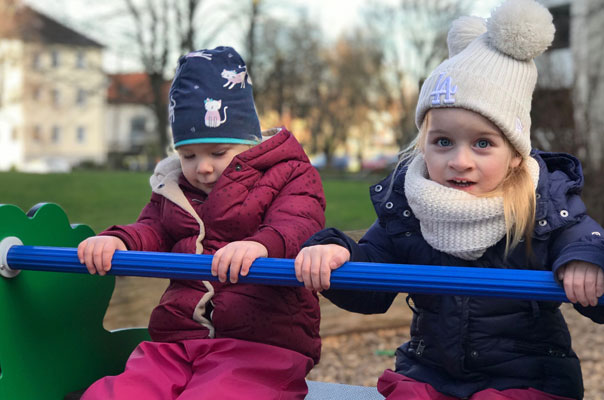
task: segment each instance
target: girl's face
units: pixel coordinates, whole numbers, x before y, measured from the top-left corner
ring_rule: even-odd
[[[459,108],[430,109],[426,122],[425,142],[421,144],[430,179],[444,186],[465,191],[474,195],[482,195],[493,191],[497,189],[506,176],[509,169],[517,167],[521,161],[521,156],[515,152],[498,127],[480,114]]]
[[[199,143],[184,145],[177,148],[183,173],[185,177],[190,184],[208,194],[209,194],[219,178],[235,156],[250,148],[250,146],[241,144],[211,143]]]

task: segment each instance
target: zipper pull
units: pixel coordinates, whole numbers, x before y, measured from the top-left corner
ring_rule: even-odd
[[[425,348],[425,344],[423,340],[424,339],[420,340],[417,347],[416,352],[415,352],[417,356],[421,356]]]

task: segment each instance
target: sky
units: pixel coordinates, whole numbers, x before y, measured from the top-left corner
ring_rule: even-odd
[[[114,20],[116,5],[124,4],[122,0],[23,0],[35,8],[100,42],[106,46],[104,68],[111,73],[135,70],[139,67],[134,57],[129,57],[132,48],[124,42],[123,29],[120,25],[107,22]],[[365,0],[295,0],[283,1],[274,0],[271,4],[282,5],[287,3],[289,7],[273,7],[279,12],[296,7],[307,7],[310,19],[319,21],[328,39],[334,39],[339,35],[359,24],[361,20],[360,12],[369,1]],[[484,17],[488,16],[490,10],[502,0],[477,0],[472,14]],[[223,44],[237,46],[232,37],[222,37],[223,43],[218,43],[213,45]],[[390,4],[398,2],[396,0],[373,0]],[[283,14],[284,21],[289,21],[292,17]],[[121,23],[127,23],[122,18]]]

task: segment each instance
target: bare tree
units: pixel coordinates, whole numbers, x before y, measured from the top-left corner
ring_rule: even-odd
[[[574,120],[576,140],[581,140],[584,144],[584,152],[582,159],[585,175],[585,200],[590,214],[601,223],[604,223],[604,206],[601,200],[604,195],[604,177],[601,172],[604,165],[604,115],[602,111],[604,107],[604,36],[602,32],[602,25],[604,21],[604,5],[603,1],[585,0],[573,1],[570,7],[570,40],[574,69],[574,84],[572,94],[574,110]]]
[[[309,20],[305,15],[301,15],[296,24],[284,25],[282,21],[267,17],[257,28],[257,40],[264,45],[257,47],[255,55],[255,71],[253,76],[255,88],[256,100],[260,113],[276,110],[282,118],[287,112],[298,118],[307,118],[310,110],[317,101],[315,94],[316,83],[320,80],[327,69],[327,65],[321,57],[321,31],[317,24]]]
[[[247,52],[247,62],[246,64],[248,73],[253,76],[254,67],[254,63],[256,56],[256,33],[258,29],[258,24],[261,13],[263,1],[261,0],[251,0],[249,15],[249,26],[247,34],[246,42]]]
[[[196,43],[202,42],[204,38],[213,37],[225,25],[220,21],[216,20],[209,24],[208,12],[202,20],[204,25],[198,24],[196,19],[202,8],[203,0],[146,0],[142,1],[124,0],[126,8],[134,23],[132,27],[140,61],[145,71],[148,75],[153,98],[152,108],[157,120],[157,147],[155,151],[156,155],[164,155],[169,145],[166,84],[166,80],[172,76],[175,66],[175,60],[178,56],[196,49]]]
[[[376,42],[382,43],[385,56],[385,75],[382,82],[384,96],[386,97],[389,110],[394,115],[395,128],[398,132],[397,141],[400,147],[406,144],[415,134],[414,115],[420,85],[430,72],[448,56],[446,39],[450,23],[459,16],[469,14],[472,1],[466,0],[401,0],[394,5],[373,2],[366,6],[365,19],[369,31],[376,35]]]
[[[257,48],[257,60],[254,77],[256,100],[260,113],[276,110],[282,118],[286,115],[305,120],[311,134],[309,148],[311,154],[324,153],[329,164],[336,148],[344,147],[353,130],[358,133],[368,131],[368,117],[379,95],[377,88],[381,73],[382,53],[380,47],[371,41],[367,34],[358,32],[348,37],[341,37],[335,45],[325,45],[321,29],[302,12],[296,24],[287,24],[267,17],[258,27],[258,38],[263,45]]]
[[[571,5],[571,47],[574,61],[575,71],[573,98],[575,114],[574,119],[577,129],[577,134],[584,136],[587,144],[586,149],[586,166],[600,172],[604,163],[604,117],[601,110],[604,105],[604,36],[601,28],[604,21],[604,4],[600,1],[578,0]]]
[[[171,22],[169,17],[167,0],[162,0],[158,3],[151,0],[147,1],[145,7],[137,7],[132,0],[125,0],[128,9],[135,23],[135,34],[141,61],[148,76],[153,96],[152,106],[157,122],[156,126],[158,137],[158,147],[155,151],[160,155],[168,149],[168,139],[167,126],[168,122],[167,101],[163,97],[162,89],[165,81],[171,47],[170,42]]]
[[[380,48],[360,31],[348,37],[342,37],[334,47],[323,52],[321,56],[325,57],[327,65],[327,73],[321,80],[316,83],[316,93],[317,99],[310,115],[314,123],[312,133],[319,149],[326,157],[327,166],[330,166],[335,149],[339,146],[345,145],[346,141],[351,135],[353,129],[359,132],[358,136],[370,131],[369,112],[375,107],[380,95],[378,84],[382,66],[382,53]]]

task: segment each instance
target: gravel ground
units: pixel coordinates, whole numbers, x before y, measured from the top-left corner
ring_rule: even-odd
[[[404,301],[404,296],[399,296],[388,312],[380,315],[365,315],[350,313],[339,309],[321,297],[321,309],[322,313],[321,332],[323,340],[322,361],[309,373],[309,379],[327,382],[334,382],[368,386],[375,386],[377,379],[385,369],[394,367],[393,351],[408,338],[410,312]],[[146,326],[152,308],[158,303],[160,296],[168,281],[152,278],[118,277],[115,291],[103,324],[108,330],[136,326]],[[573,310],[570,305],[563,305],[562,309],[570,328],[573,340],[573,347],[581,359],[585,386],[585,400],[604,400],[604,325],[597,325]]]

